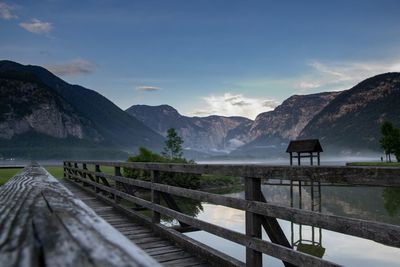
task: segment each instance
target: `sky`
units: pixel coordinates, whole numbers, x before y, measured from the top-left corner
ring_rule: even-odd
[[[213,114],[228,116],[243,116],[253,119],[260,113],[272,110],[284,100],[294,94],[307,94],[348,89],[364,79],[385,72],[400,71],[400,1],[375,0],[329,1],[270,1],[202,0],[120,1],[114,0],[78,1],[48,0],[6,1],[0,0],[0,58],[45,67],[69,83],[78,84],[97,91],[124,109],[136,104],[158,105],[165,104],[173,106],[182,114],[190,116],[205,116]]]

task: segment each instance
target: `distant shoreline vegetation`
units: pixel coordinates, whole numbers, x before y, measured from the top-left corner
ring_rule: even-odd
[[[346,166],[369,166],[386,167],[400,167],[400,162],[349,162],[345,164],[347,165]]]

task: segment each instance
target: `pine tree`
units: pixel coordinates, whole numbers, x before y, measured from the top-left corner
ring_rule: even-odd
[[[182,148],[183,140],[177,133],[174,128],[170,128],[167,132],[167,140],[165,141],[165,145],[164,150],[162,154],[166,157],[172,159],[178,159],[182,158],[182,153],[183,155]]]

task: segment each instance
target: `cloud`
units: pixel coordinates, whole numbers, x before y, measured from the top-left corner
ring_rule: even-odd
[[[47,69],[53,73],[60,76],[73,75],[86,75],[92,73],[97,68],[94,64],[89,61],[82,59],[76,59],[71,61],[64,64],[46,66]]]
[[[30,23],[26,22],[23,22],[19,24],[21,27],[30,32],[37,34],[48,34],[53,28],[52,24],[48,22],[43,22],[39,20],[34,18]]]
[[[3,2],[0,2],[0,18],[2,19],[9,20],[17,18],[17,16],[11,12],[15,9],[14,7],[7,4]]]
[[[137,86],[136,89],[138,91],[147,92],[158,91],[162,89],[160,87],[152,86]]]
[[[278,105],[278,102],[272,99],[259,98],[245,97],[244,95],[240,94],[225,93],[222,95],[213,95],[207,96],[202,98],[202,107],[196,109],[190,113],[190,115],[203,116],[213,115],[232,116],[240,116],[247,117],[253,119],[260,113],[272,110]]]
[[[311,71],[298,79],[294,84],[295,88],[305,92],[312,89],[329,90],[339,90],[348,89],[365,79],[375,75],[387,72],[400,72],[400,59],[392,59],[392,60],[348,62],[333,62],[325,63],[318,61],[313,61],[308,64],[311,69]]]

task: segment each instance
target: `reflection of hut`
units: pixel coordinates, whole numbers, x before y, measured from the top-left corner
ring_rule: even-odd
[[[298,237],[297,241],[294,241],[294,224],[291,222],[291,245],[299,251],[321,258],[325,254],[325,249],[322,245],[322,229],[317,227],[311,226],[311,237],[307,234],[306,238],[303,229],[303,225],[298,225]],[[286,152],[290,154],[290,165],[293,165],[293,158],[297,158],[298,165],[301,165],[301,158],[310,158],[310,165],[313,165],[313,159],[317,157],[317,165],[320,165],[320,153],[323,152],[321,145],[318,139],[311,139],[307,140],[301,140],[291,141],[289,144]],[[314,182],[312,181],[308,184],[297,181],[296,185],[292,179],[290,182],[290,189],[291,207],[294,207],[294,197],[293,192],[294,186],[298,186],[298,208],[303,209],[303,195],[302,197],[303,186],[310,186],[310,197],[311,203],[310,209],[313,211],[321,212],[321,186],[320,182]]]
[[[288,146],[286,152],[289,153],[290,157],[290,165],[293,165],[293,158],[297,158],[298,162],[298,165],[301,165],[301,158],[310,158],[310,164],[313,165],[313,160],[315,156],[317,159],[317,165],[320,165],[320,153],[323,152],[322,147],[318,139],[309,139],[307,140],[299,140],[291,141]],[[298,155],[293,155],[296,154]]]

